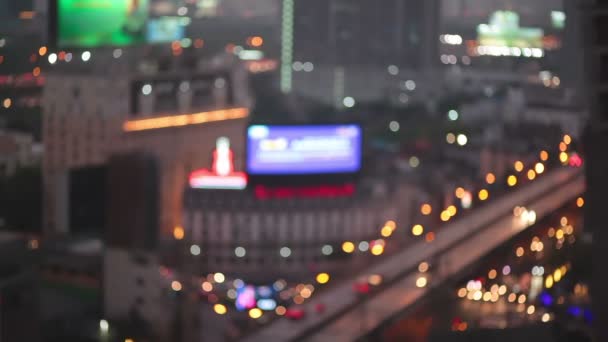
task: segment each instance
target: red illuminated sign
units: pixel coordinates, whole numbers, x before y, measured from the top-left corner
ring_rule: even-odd
[[[203,169],[192,172],[189,179],[190,187],[200,189],[215,189],[238,190],[244,190],[247,186],[247,177],[244,172],[234,172],[234,158],[232,150],[230,148],[230,142],[228,138],[222,137],[217,140],[215,151],[213,153],[213,159],[212,170]]]
[[[353,196],[355,192],[355,186],[351,184],[347,184],[345,185],[327,185],[303,187],[275,187],[259,186],[255,187],[255,196],[259,199],[284,198],[325,198],[346,197]]]

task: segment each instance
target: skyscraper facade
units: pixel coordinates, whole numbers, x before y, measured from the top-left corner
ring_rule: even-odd
[[[608,220],[608,213],[605,209],[606,195],[608,188],[606,177],[608,173],[608,160],[605,156],[605,147],[608,143],[608,92],[606,91],[608,83],[608,55],[607,51],[608,43],[608,2],[600,0],[580,0],[575,2],[579,4],[579,10],[584,9],[582,21],[585,35],[585,64],[587,75],[587,85],[586,92],[590,113],[590,117],[584,142],[586,165],[587,191],[585,209],[585,229],[592,234],[593,248],[592,261],[593,279],[591,289],[591,294],[593,301],[595,335],[596,341],[605,341],[608,337],[608,332],[606,328],[608,313],[608,295],[605,290],[608,285],[608,276],[604,270],[605,266],[604,262],[607,256],[608,236],[605,225]]]
[[[437,59],[439,4],[438,0],[426,1],[404,0],[387,0],[379,4],[374,0],[284,0],[282,14],[282,54],[281,87],[284,92],[289,92],[294,88],[308,88],[305,76],[299,77],[293,73],[313,74],[319,72],[332,75],[331,92],[348,94],[354,92],[347,89],[340,90],[342,83],[353,83],[352,75],[358,71],[381,74],[391,65],[391,74],[396,75],[395,68],[417,70],[429,68]]]

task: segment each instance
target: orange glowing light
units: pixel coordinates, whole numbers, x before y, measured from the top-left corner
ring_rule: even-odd
[[[536,172],[532,169],[528,171],[527,176],[529,180],[534,180],[536,177]]]
[[[579,197],[576,202],[577,206],[578,207],[580,208],[584,206],[585,202],[583,197]]]
[[[172,116],[165,116],[146,119],[134,120],[126,121],[123,125],[123,130],[126,132],[130,132],[150,130],[174,127],[181,127],[191,125],[230,120],[246,118],[249,116],[249,110],[246,108],[234,108],[232,109],[227,109],[205,112]]]
[[[259,47],[263,45],[264,41],[262,37],[258,36],[253,36],[255,37],[251,37],[249,41],[250,45],[254,47]]]
[[[184,228],[180,226],[176,226],[173,231],[173,235],[176,240],[181,240],[184,238],[185,234]]]
[[[491,185],[495,183],[496,179],[495,175],[492,173],[488,173],[486,176],[486,183]]]
[[[389,237],[391,236],[393,232],[393,228],[392,228],[389,226],[384,226],[381,230],[381,235],[384,237]]]
[[[35,12],[33,11],[21,11],[19,14],[19,18],[23,20],[30,20],[34,18],[35,14]]]
[[[519,161],[517,161],[514,163],[514,167],[517,172],[521,172],[524,168],[524,166],[523,162]]]
[[[388,220],[385,224],[385,226],[387,226],[394,230],[395,228],[396,230],[396,222],[392,220]]]
[[[540,159],[543,161],[547,161],[549,157],[549,156],[548,152],[543,150],[543,151],[540,152]]]
[[[38,52],[40,56],[42,56],[46,55],[46,54],[48,50],[46,46],[41,46],[43,47],[40,47]]]
[[[563,141],[566,145],[570,145],[572,141],[572,139],[570,135],[566,134],[565,136],[564,134]]]
[[[462,199],[463,198],[465,194],[465,190],[461,187],[458,187],[455,191],[455,196],[460,199]]]
[[[430,204],[423,204],[421,207],[421,213],[426,216],[431,214],[432,212],[432,208]]]
[[[32,72],[32,75],[36,77],[38,77],[40,75],[41,71],[40,67],[35,67]]]
[[[559,145],[559,149],[561,152],[565,152],[567,150],[567,146],[566,143],[562,142],[561,141]]]
[[[430,232],[428,233],[427,233],[425,238],[426,242],[428,242],[429,243],[434,241],[436,237],[435,238],[435,234],[434,232]]]

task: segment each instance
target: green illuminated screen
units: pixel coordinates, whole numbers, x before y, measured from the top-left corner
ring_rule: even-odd
[[[155,18],[150,15],[149,0],[57,0],[57,40],[59,46],[80,47],[119,46],[148,43],[171,41],[183,38],[185,29],[185,24],[175,17],[159,17]]]
[[[497,11],[492,14],[489,24],[482,24],[477,27],[479,45],[486,46],[500,46],[524,48],[543,48],[542,42],[544,34],[543,30],[539,28],[534,28],[520,27],[519,22],[519,14],[509,11]]]

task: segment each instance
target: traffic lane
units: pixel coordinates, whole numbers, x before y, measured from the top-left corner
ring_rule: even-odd
[[[361,331],[357,332],[344,328],[362,326],[368,328],[368,332],[414,303],[426,294],[428,290],[438,286],[445,280],[464,269],[526,228],[522,223],[511,215],[506,215],[488,228],[473,237],[466,242],[444,253],[439,260],[439,267],[433,275],[431,286],[425,289],[417,289],[415,285],[418,274],[414,273],[397,282],[397,284],[386,289],[381,293],[370,299],[365,312],[358,310],[350,311],[326,327],[322,331],[318,331],[311,336],[315,340],[327,340],[335,338],[341,341],[352,341],[362,336]],[[578,179],[559,190],[529,205],[534,210],[542,217],[563,206],[566,201],[576,198],[584,191],[584,183],[582,179]]]
[[[358,304],[360,299],[352,290],[352,286],[362,275],[379,274],[391,281],[403,275],[404,270],[408,271],[416,267],[421,260],[426,260],[449,247],[456,241],[468,236],[478,230],[484,228],[487,224],[506,214],[510,217],[514,207],[528,203],[530,198],[534,198],[547,192],[580,175],[580,170],[576,169],[562,168],[551,173],[522,189],[498,199],[492,206],[484,207],[473,213],[465,220],[457,221],[447,225],[437,234],[437,238],[431,245],[422,241],[372,267],[367,271],[354,276],[340,284],[315,297],[303,305],[306,312],[311,313],[316,305],[321,304],[326,306],[325,313],[314,316],[310,315],[304,320],[295,322],[284,320],[279,320],[248,337],[243,341],[257,341],[269,339],[293,340],[326,326],[329,320],[337,318]],[[522,230],[525,225],[519,225],[517,229]]]

